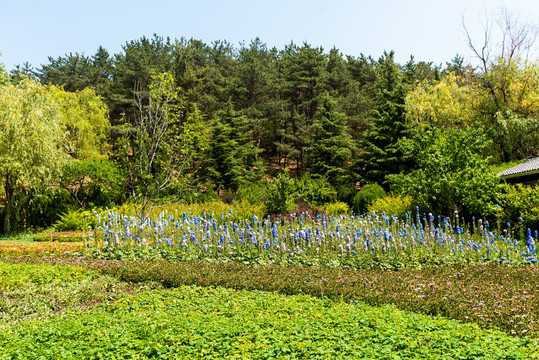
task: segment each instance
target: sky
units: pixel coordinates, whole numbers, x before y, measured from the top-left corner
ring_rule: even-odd
[[[394,51],[397,62],[404,63],[413,55],[416,61],[425,61],[443,65],[458,54],[473,65],[474,59],[462,29],[463,18],[473,39],[482,39],[485,20],[494,18],[504,6],[522,22],[539,22],[539,0],[512,0],[505,2],[494,0],[254,0],[177,0],[107,0],[78,1],[74,0],[0,0],[0,61],[8,71],[18,64],[29,63],[36,68],[48,63],[48,57],[56,58],[71,53],[80,53],[90,57],[101,45],[111,54],[119,53],[126,42],[155,34],[173,39],[192,38],[208,43],[218,40],[225,40],[237,47],[258,37],[269,47],[281,49],[292,42],[300,45],[306,42],[312,46],[322,46],[327,53],[334,46],[345,55],[380,57],[384,51]]]

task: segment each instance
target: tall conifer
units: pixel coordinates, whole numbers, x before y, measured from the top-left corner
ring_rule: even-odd
[[[383,54],[377,64],[378,88],[376,103],[369,126],[361,143],[362,152],[359,160],[360,170],[363,176],[364,180],[384,184],[386,175],[400,172],[404,167],[402,156],[397,147],[397,141],[405,135],[405,111],[404,107],[406,91],[399,66],[394,62],[394,52]]]
[[[230,101],[225,106],[224,110],[218,112],[213,125],[212,137],[210,143],[210,158],[208,167],[206,169],[207,174],[215,183],[219,187],[225,189],[237,189],[241,183],[255,181],[260,177],[263,171],[261,162],[256,161],[256,154],[261,151],[254,147],[253,142],[250,137],[249,124],[247,117],[236,115],[233,105]]]
[[[354,147],[354,143],[346,125],[346,119],[345,115],[340,113],[335,110],[336,103],[326,92],[323,97],[312,128],[313,132],[311,140],[311,144],[306,150],[308,157],[308,170],[314,173],[326,177],[334,186],[350,179],[350,163]]]

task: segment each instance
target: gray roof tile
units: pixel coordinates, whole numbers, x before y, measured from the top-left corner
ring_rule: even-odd
[[[505,170],[497,174],[498,176],[503,177],[512,177],[518,174],[532,172],[539,172],[539,157],[535,157],[529,159],[525,162]]]

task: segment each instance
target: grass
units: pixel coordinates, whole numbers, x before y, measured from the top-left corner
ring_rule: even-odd
[[[4,237],[0,238],[0,245],[5,244],[20,244],[33,243],[33,236],[31,235],[14,235],[12,236]]]

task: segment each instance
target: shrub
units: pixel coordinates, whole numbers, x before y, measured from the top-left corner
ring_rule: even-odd
[[[61,215],[59,220],[53,226],[59,231],[85,231],[91,228],[95,228],[95,217],[90,215],[89,213],[81,210],[76,210],[70,211]]]
[[[375,199],[367,208],[369,213],[374,211],[378,214],[382,214],[384,212],[388,215],[395,215],[401,219],[405,216],[406,212],[413,210],[412,198],[408,196],[390,194],[384,197]]]
[[[62,175],[60,179],[60,186],[68,191],[81,208],[88,209],[96,206],[101,207],[109,207],[114,203],[122,203],[125,199],[124,186],[125,177],[122,176],[119,168],[114,162],[106,159],[93,158],[86,160],[74,160],[66,164],[62,170]]]
[[[539,187],[535,186],[527,186],[520,184],[514,185],[507,185],[504,192],[501,197],[501,205],[503,209],[503,214],[502,214],[504,221],[509,221],[516,224],[520,224],[526,228],[539,228]]]
[[[384,189],[380,185],[376,184],[368,184],[363,186],[359,192],[358,191],[353,200],[353,209],[354,213],[359,214],[366,213],[368,205],[370,205],[374,200],[385,197],[387,195]]]
[[[217,192],[213,188],[211,184],[206,185],[208,186],[203,186],[193,191],[185,192],[183,198],[185,202],[190,204],[207,202],[219,200],[220,198]]]
[[[461,217],[482,216],[489,218],[499,216],[500,209],[495,205],[499,203],[498,195],[501,189],[500,179],[493,173],[490,167],[491,158],[482,156],[489,148],[491,144],[484,132],[480,130],[460,130],[456,129],[444,130],[436,129],[417,133],[413,138],[400,140],[405,156],[415,160],[415,169],[405,173],[388,175],[387,179],[392,189],[399,193],[411,196],[422,212],[430,212],[450,217],[456,210]]]
[[[312,206],[319,206],[328,203],[333,202],[337,200],[337,192],[333,186],[329,182],[326,178],[313,178],[309,176],[305,176],[295,182],[295,189],[296,197],[301,197]]]
[[[265,204],[268,214],[284,214],[293,211],[295,207],[295,198],[293,190],[295,186],[295,180],[289,177],[288,170],[274,178],[268,193],[268,199]]]
[[[236,193],[236,200],[246,201],[252,204],[262,204],[268,200],[269,190],[271,184],[267,180],[262,182],[245,183],[240,185]]]
[[[354,183],[348,182],[349,183],[344,183],[339,185],[336,187],[337,195],[337,200],[340,201],[344,202],[351,206],[353,203],[354,196],[356,195],[357,191],[357,190]]]
[[[221,201],[226,204],[232,204],[235,198],[235,196],[233,192],[229,190],[227,190],[222,193],[221,196]]]
[[[58,188],[59,189],[48,189],[41,193],[34,194],[32,193],[19,192],[13,200],[17,205],[12,207],[10,215],[11,230],[17,232],[21,232],[27,229],[46,228],[52,225],[55,221],[59,220],[61,214],[77,208],[78,206],[66,190]],[[4,208],[0,206],[0,221],[3,223],[5,215]]]
[[[335,216],[349,213],[350,209],[348,205],[346,203],[342,202],[335,202],[326,204],[322,207],[322,211],[327,214],[335,215]]]

